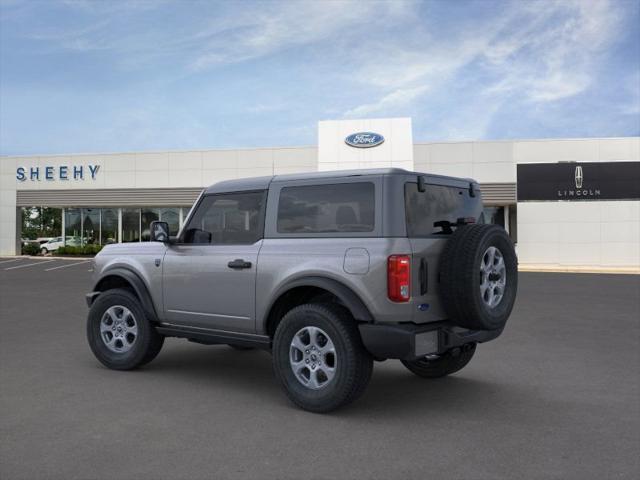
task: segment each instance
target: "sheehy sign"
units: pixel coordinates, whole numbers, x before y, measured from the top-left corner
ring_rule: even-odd
[[[87,179],[95,180],[101,165],[90,164],[88,165],[65,165],[37,167],[27,167],[19,166],[16,170],[16,179],[23,182],[28,180],[33,181],[45,180],[50,181],[62,180],[63,181],[72,180],[79,181]]]
[[[597,200],[633,200],[640,199],[640,162],[579,162],[557,163],[521,164],[517,165],[517,201],[547,201],[551,200],[572,201]]]

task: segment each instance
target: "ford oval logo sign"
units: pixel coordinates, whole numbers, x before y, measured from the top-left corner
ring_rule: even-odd
[[[371,132],[358,132],[360,133],[355,133],[345,138],[345,143],[353,147],[360,148],[368,148],[378,146],[384,142],[384,137],[379,134]]]

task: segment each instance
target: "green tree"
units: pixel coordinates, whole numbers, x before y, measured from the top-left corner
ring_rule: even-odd
[[[39,237],[53,237],[62,235],[62,210],[58,208],[46,207],[26,207],[22,209],[22,238],[35,239]]]

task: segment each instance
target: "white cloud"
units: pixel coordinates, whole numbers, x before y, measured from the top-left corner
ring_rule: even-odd
[[[636,116],[636,123],[640,131],[640,70],[637,69],[625,79],[624,84],[625,102],[620,107],[620,113],[627,115]]]
[[[606,0],[574,0],[545,2],[515,2],[499,15],[484,21],[479,19],[463,33],[443,38],[432,38],[420,26],[412,25],[414,42],[421,45],[420,49],[412,48],[401,42],[385,46],[383,52],[388,61],[363,63],[355,78],[377,96],[371,101],[348,108],[343,115],[348,117],[383,113],[407,105],[428,92],[430,96],[446,95],[456,83],[467,81],[464,69],[474,64],[474,75],[483,74],[474,84],[478,94],[483,97],[472,123],[476,126],[473,133],[482,137],[479,127],[488,126],[499,105],[513,98],[523,99],[534,104],[558,101],[584,92],[592,83],[595,68],[601,60],[599,56],[614,39],[622,19],[616,4]],[[452,109],[464,107],[453,105]]]
[[[205,41],[205,45],[201,52],[190,64],[195,71],[229,63],[237,63],[265,56],[284,49],[312,44],[323,41],[328,49],[332,48],[332,42],[341,36],[351,36],[362,28],[364,18],[368,29],[396,18],[401,18],[407,14],[407,2],[399,1],[385,3],[335,0],[323,2],[304,1],[263,4],[269,6],[263,10],[244,11],[233,17],[223,19],[227,27],[221,31],[219,18],[198,34],[198,38]]]
[[[362,104],[344,113],[345,117],[360,117],[381,111],[388,111],[411,104],[416,99],[426,92],[429,86],[421,86],[412,88],[401,88],[393,91],[374,103]]]
[[[531,20],[513,33],[496,39],[485,53],[492,69],[503,77],[500,81],[487,87],[486,93],[498,95],[522,95],[534,102],[554,101],[573,96],[582,92],[590,86],[594,67],[603,48],[614,39],[621,17],[615,5],[606,0],[592,0],[588,2],[576,1],[547,4],[538,4],[541,8],[535,11],[526,11],[523,20]]]

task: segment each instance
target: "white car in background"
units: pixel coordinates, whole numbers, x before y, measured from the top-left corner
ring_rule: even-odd
[[[65,246],[65,242],[63,237],[54,237],[41,245],[41,252],[43,256],[47,254],[55,251],[59,248]],[[66,246],[79,246],[80,242],[78,238],[72,237],[68,237],[66,240]]]
[[[50,240],[46,242],[41,244],[41,253],[44,255],[57,250],[60,247],[64,245],[63,237],[55,237],[50,239]]]

